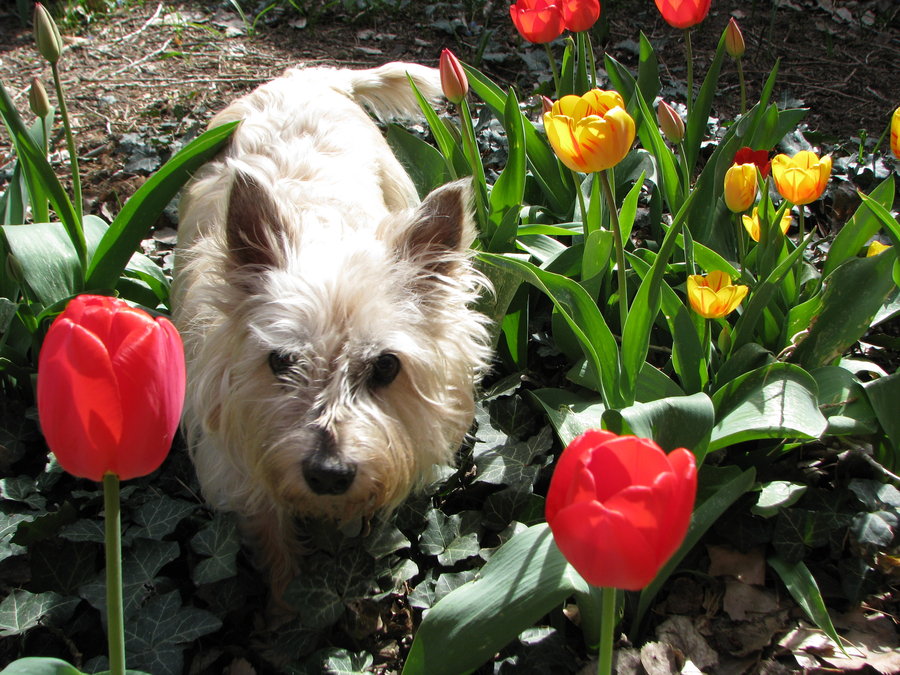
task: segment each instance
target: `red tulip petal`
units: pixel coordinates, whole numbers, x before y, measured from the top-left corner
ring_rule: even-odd
[[[568,492],[581,463],[581,458],[595,448],[618,436],[610,432],[601,430],[589,430],[574,439],[562,453],[557,462],[550,484],[546,500],[545,513],[548,522],[552,520],[560,509],[565,505]]]
[[[557,546],[566,558],[585,580],[594,586],[638,590],[647,585],[658,572],[658,566],[653,549],[642,534],[621,515],[604,509],[602,504],[595,502],[584,502],[566,507],[558,513],[555,521],[550,524]]]
[[[652,485],[655,479],[660,473],[668,471],[670,467],[662,450],[652,441],[631,436],[615,438],[605,443],[591,454],[588,468],[594,476],[597,488],[597,499],[604,503],[613,495],[631,485]]]
[[[42,429],[48,444],[65,470],[74,475],[99,481],[110,467],[109,456],[116,451],[122,432],[122,410],[115,376],[109,356],[103,343],[92,333],[61,315],[50,328],[44,342],[39,357],[37,396]]]

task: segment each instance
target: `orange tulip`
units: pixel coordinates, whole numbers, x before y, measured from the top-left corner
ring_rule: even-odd
[[[729,209],[736,214],[745,211],[754,203],[757,192],[757,169],[755,164],[733,164],[725,174],[724,183],[724,199]]]
[[[795,205],[802,206],[810,203],[820,198],[824,191],[830,176],[832,165],[831,157],[826,155],[820,159],[816,154],[810,151],[800,151],[792,157],[782,154],[776,155],[771,162],[772,174],[777,189],[783,198]]]
[[[601,12],[601,6],[599,0],[557,0],[561,6],[564,18],[565,28],[570,31],[577,32],[588,30],[595,24],[599,17]]]
[[[758,208],[754,207],[751,216],[745,215],[742,216],[742,222],[749,235],[755,242],[759,242],[761,234],[761,225],[758,212]],[[781,220],[780,227],[782,233],[786,234],[792,222],[792,218],[789,210],[785,210]]]
[[[656,5],[665,21],[675,28],[684,29],[696,25],[705,19],[709,11],[711,0],[655,0]]]
[[[554,103],[550,112],[543,114],[544,126],[551,145],[563,164],[572,170],[587,173],[602,171],[618,164],[628,154],[635,137],[636,130],[634,121],[625,109],[624,101],[618,92],[595,89],[580,97],[573,95],[566,96]]]
[[[101,481],[108,472],[123,480],[146,475],[157,469],[168,453],[179,422],[185,391],[185,365],[181,339],[173,325],[163,317],[154,318],[119,299],[104,296],[80,295],[74,298],[52,324],[40,349],[37,380],[37,406],[42,430],[47,442],[63,469],[76,476]]]
[[[732,284],[730,277],[724,272],[716,270],[705,276],[699,275],[690,275],[687,280],[687,294],[692,309],[704,318],[720,318],[728,315],[738,307],[748,292],[748,286]]]

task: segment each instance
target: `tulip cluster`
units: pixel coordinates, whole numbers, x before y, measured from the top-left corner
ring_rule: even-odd
[[[579,32],[590,29],[600,16],[601,8],[599,0],[518,0],[515,4],[510,6],[510,16],[516,28],[523,38],[533,43],[540,44],[551,42],[562,34],[564,30]]]

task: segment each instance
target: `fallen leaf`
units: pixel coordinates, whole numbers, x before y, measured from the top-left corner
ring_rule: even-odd
[[[761,586],[765,585],[765,569],[766,565],[764,553],[762,547],[756,547],[745,553],[726,546],[717,546],[711,545],[706,547],[710,558],[709,575],[714,576],[730,576],[742,582]]]

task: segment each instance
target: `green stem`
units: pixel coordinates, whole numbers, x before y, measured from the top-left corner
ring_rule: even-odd
[[[591,232],[586,205],[578,172],[572,171],[571,174],[572,175],[581,215],[583,231],[583,236],[586,238]]]
[[[51,66],[60,113],[64,127],[69,155],[73,187],[73,204],[76,220],[75,226],[79,234],[81,247],[78,242],[73,242],[78,253],[81,264],[82,270],[86,270],[87,262],[87,253],[86,248],[83,244],[84,240],[82,218],[83,203],[77,151],[68,114],[61,80],[57,64],[53,62]]]
[[[109,675],[125,675],[125,656],[122,585],[121,532],[119,484],[118,476],[112,473],[106,473],[103,480],[105,516],[106,576],[107,620],[109,659]]]
[[[620,329],[623,333],[628,312],[628,302],[625,267],[624,246],[616,207],[609,179],[606,171],[600,171],[598,174],[606,203],[608,208],[611,227],[613,231],[615,248],[619,299]]]
[[[556,61],[549,43],[544,43],[551,71],[553,77],[556,96],[555,98],[558,98],[560,94],[560,81]]]
[[[744,74],[742,64],[742,58],[737,58],[737,67],[740,91],[740,107],[741,115],[746,114],[746,91]]]
[[[691,29],[687,28],[684,32],[685,38],[687,78],[687,117],[690,121],[692,107],[693,91],[693,61],[691,35]]]
[[[687,198],[690,193],[691,182],[689,169],[687,163],[687,158],[684,141],[683,139],[678,143],[679,157],[679,164],[682,174],[683,187],[682,200]]]
[[[798,209],[799,214],[798,217],[798,226],[799,230],[798,239],[798,245],[803,245],[803,241],[805,236],[805,217],[804,210],[803,206],[799,206]]]
[[[736,212],[735,216],[736,232],[738,251],[739,268],[741,275],[743,275],[746,252],[746,248],[744,234],[744,228],[742,222],[741,214]]]
[[[616,623],[616,588],[603,587],[601,591],[601,614],[602,618],[600,643],[598,657],[598,675],[611,675],[613,663],[613,645]]]

